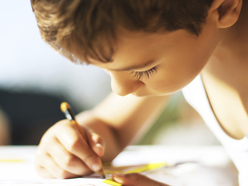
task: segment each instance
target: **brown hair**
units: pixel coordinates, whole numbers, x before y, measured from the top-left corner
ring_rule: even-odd
[[[114,44],[116,37],[116,29],[121,28],[132,31],[156,32],[161,31],[174,31],[180,29],[184,29],[198,36],[208,14],[208,10],[213,0],[31,0],[32,7],[35,14],[40,32],[43,39],[54,48],[72,61],[84,61],[88,62],[88,57],[104,62],[110,62],[114,51]]]

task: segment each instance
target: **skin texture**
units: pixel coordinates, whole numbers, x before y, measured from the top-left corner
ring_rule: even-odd
[[[130,174],[113,174],[113,177],[115,181],[122,184],[126,186],[141,186],[145,185],[154,186],[169,186],[169,185],[158,182],[147,177],[143,175],[136,173],[132,173]]]
[[[248,30],[246,21],[248,9],[247,3],[240,0],[214,0],[212,4],[205,24],[202,33],[197,37],[184,30],[180,30],[168,33],[155,33],[133,32],[125,30],[119,30],[118,38],[115,46],[116,50],[111,63],[101,63],[91,59],[92,64],[104,69],[110,74],[112,89],[116,94],[112,93],[101,103],[90,111],[81,113],[76,117],[79,123],[87,133],[88,144],[82,137],[79,131],[67,120],[59,121],[44,134],[38,148],[36,160],[36,168],[39,174],[44,177],[67,178],[76,177],[100,170],[102,166],[101,161],[110,161],[128,145],[131,144],[148,130],[167,102],[169,95],[180,90],[193,80],[197,75],[201,73],[209,100],[220,124],[226,133],[232,137],[238,139],[244,137],[248,132],[248,89],[247,75],[248,65],[247,60],[248,42],[244,42],[247,37]],[[124,185],[142,186],[155,185],[162,186],[167,185],[137,174],[120,175],[116,173],[112,178]]]

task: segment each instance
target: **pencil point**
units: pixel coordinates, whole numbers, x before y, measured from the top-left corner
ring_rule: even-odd
[[[101,174],[101,175],[104,180],[106,177],[104,173],[103,168],[98,172]]]

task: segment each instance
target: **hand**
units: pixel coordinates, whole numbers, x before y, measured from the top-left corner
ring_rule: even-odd
[[[159,182],[151,179],[141,174],[135,173],[126,174],[122,174],[116,173],[118,174],[113,174],[113,180],[123,185],[128,186],[169,186],[169,185],[162,183]]]
[[[103,142],[100,136],[84,128],[87,138],[87,142],[83,137],[79,131],[78,127],[71,122],[67,120],[62,120],[57,123],[48,130],[43,136],[37,150],[35,165],[37,171],[40,176],[48,178],[71,178],[90,174],[90,173],[99,171],[102,167],[101,161],[99,157],[103,156],[104,152]]]

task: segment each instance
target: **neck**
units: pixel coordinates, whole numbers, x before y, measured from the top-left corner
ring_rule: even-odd
[[[247,42],[248,44],[248,2],[246,1],[244,1],[242,7],[240,15],[238,21],[232,26],[226,29],[224,29],[220,30],[221,36],[220,40],[221,40],[219,47],[223,49],[227,49],[229,53],[237,52],[240,54],[246,54],[247,56],[248,47]]]
[[[221,81],[224,82],[233,88],[239,91],[242,95],[244,94],[248,95],[248,92],[243,90],[245,86],[248,87],[248,73],[247,75],[248,69],[248,3],[246,0],[243,4],[239,20],[230,28],[222,29],[220,31],[219,43],[213,55],[210,59],[209,63],[205,67],[204,71],[211,74]]]

